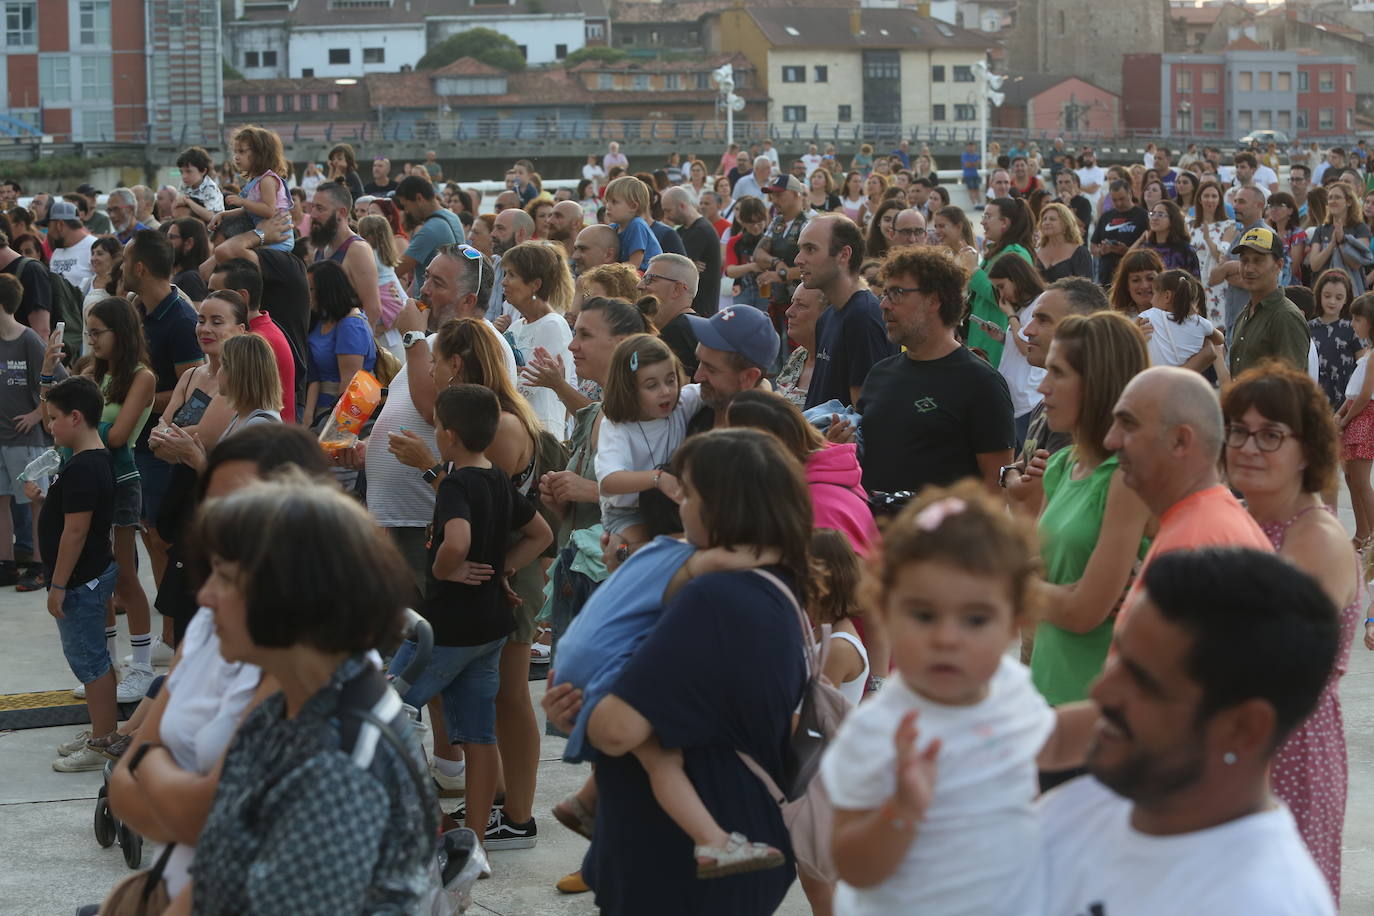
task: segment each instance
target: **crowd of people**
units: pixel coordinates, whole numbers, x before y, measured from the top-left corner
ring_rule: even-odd
[[[618,145],[588,161],[576,186],[547,191],[533,161],[517,159],[491,198],[445,178],[435,153],[400,170],[378,155],[365,185],[347,143],[297,177],[273,131],[244,126],[219,164],[199,146],[180,153],[181,185],[50,194],[0,182],[0,347],[8,408],[0,418],[0,584],[42,592],[92,724],[56,750],[58,772],[107,769],[111,809],[168,853],[133,882],[166,913],[413,912],[430,889],[436,835],[466,824],[490,851],[536,846],[540,729],[529,672],[545,668],[544,720],[590,777],[548,813],[591,844],[556,889],[589,892],[604,913],[772,913],[798,879],[814,913],[1334,913],[1339,899],[1348,764],[1338,689],[1365,605],[1365,555],[1374,544],[1373,261],[1364,214],[1374,183],[1362,145],[1350,150],[1235,151],[1148,148],[1142,162],[1102,168],[1090,148],[964,150],[956,205],[929,149],[860,150],[844,170],[833,147],[783,161],[772,144],[635,171]],[[359,740],[351,703],[418,659],[424,670],[397,683],[434,738],[428,760],[412,738]],[[357,379],[372,375],[384,396],[355,441],[322,448]],[[428,661],[404,624],[411,607],[433,630]],[[1342,473],[1355,511],[1353,538],[1334,513]],[[139,540],[156,589],[139,576]],[[133,652],[117,661],[121,625]]]

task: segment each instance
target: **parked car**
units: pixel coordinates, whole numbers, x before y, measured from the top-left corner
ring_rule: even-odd
[[[1242,148],[1248,148],[1253,144],[1263,147],[1271,142],[1277,144],[1280,149],[1285,148],[1290,144],[1291,139],[1284,131],[1264,129],[1265,130],[1256,130],[1240,138],[1238,145]]]

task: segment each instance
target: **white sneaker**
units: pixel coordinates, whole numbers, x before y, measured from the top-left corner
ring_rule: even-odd
[[[52,768],[59,772],[80,772],[98,770],[102,770],[111,758],[85,743],[80,749],[69,755],[60,757],[52,763]]]
[[[159,636],[154,638],[151,644],[151,666],[164,668],[170,666],[174,656],[174,650],[169,646]],[[125,666],[133,665],[133,655],[125,655],[122,661]]]
[[[70,756],[85,747],[91,735],[91,731],[87,728],[77,733],[78,734],[70,741],[59,745],[57,749],[59,756],[64,757]]]
[[[74,696],[79,699],[86,699],[86,688],[85,684],[78,684],[72,691]]]
[[[429,766],[431,775],[438,787],[439,796],[445,798],[456,798],[465,796],[465,763],[462,772],[456,776],[449,776],[440,771],[436,763],[432,759]]]
[[[123,677],[118,684],[116,696],[118,703],[136,703],[143,699],[151,685],[155,675],[150,668],[132,665],[126,669]]]

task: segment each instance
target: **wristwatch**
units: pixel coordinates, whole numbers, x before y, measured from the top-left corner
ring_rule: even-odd
[[[439,478],[440,473],[444,471],[444,464],[441,462],[426,470],[421,474],[424,481],[428,483],[432,483]]]
[[[406,331],[401,336],[402,345],[404,349],[409,349],[413,344],[426,339],[426,334],[422,331]]]
[[[257,228],[253,229],[254,234],[258,237],[260,244],[265,244],[265,231]]]
[[[1012,464],[999,467],[999,476],[998,480],[999,484],[1002,488],[1007,488],[1007,481],[1006,476],[1008,472],[1014,470],[1020,472],[1020,468],[1015,464]]]

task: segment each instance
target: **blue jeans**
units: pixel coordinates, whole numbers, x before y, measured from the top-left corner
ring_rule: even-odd
[[[169,484],[172,465],[156,457],[149,449],[135,449],[133,453],[136,466],[140,475],[142,511],[142,519],[152,527],[156,525],[158,511]]]
[[[15,547],[16,552],[24,552],[32,554],[34,550],[32,531],[32,510],[27,500],[21,503],[18,498],[11,500],[10,508],[13,527]]]
[[[560,550],[558,563],[552,575],[551,610],[553,661],[552,668],[556,670],[558,641],[585,604],[591,594],[599,584],[594,582],[585,575],[570,568],[577,551],[573,545],[566,545]],[[546,722],[545,734],[563,737],[568,737],[551,722]]]
[[[499,688],[499,665],[501,650],[507,640],[503,637],[483,645],[458,647],[434,645],[428,665],[403,697],[405,703],[420,709],[436,695],[443,696],[446,728],[451,743],[492,744],[496,742],[494,701]],[[416,644],[407,639],[398,650],[389,667],[392,676],[404,671],[415,656]]]
[[[56,621],[59,631],[64,655],[73,673],[82,684],[89,684],[97,680],[110,670],[112,664],[106,647],[105,624],[107,604],[113,594],[118,572],[117,564],[112,562],[97,578],[81,583],[71,582],[65,592],[62,606],[63,618]]]

